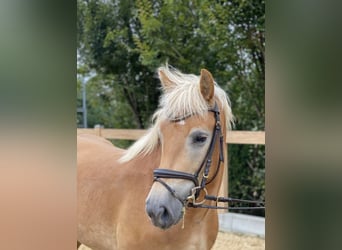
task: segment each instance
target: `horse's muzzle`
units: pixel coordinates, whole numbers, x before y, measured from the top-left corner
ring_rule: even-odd
[[[169,197],[172,199],[154,199],[150,197],[146,200],[146,211],[152,222],[154,226],[158,227],[162,229],[167,229],[171,227],[173,225],[177,224],[182,217],[182,204],[177,200],[172,197]]]
[[[147,205],[146,207],[146,211],[151,220],[154,225],[163,229],[166,229],[170,227],[174,224],[174,220],[173,217],[170,212],[167,208],[162,206],[157,208],[153,208],[153,207]]]

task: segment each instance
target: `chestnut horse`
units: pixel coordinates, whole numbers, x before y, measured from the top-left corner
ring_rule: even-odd
[[[204,194],[217,195],[220,187],[223,172],[222,157],[225,147],[226,129],[230,129],[233,118],[227,95],[215,82],[209,71],[202,69],[200,76],[184,74],[173,68],[167,66],[157,69],[162,86],[163,93],[160,99],[159,108],[153,116],[153,124],[146,134],[138,140],[127,150],[116,148],[108,140],[92,135],[79,135],[77,141],[78,185],[78,241],[94,250],[133,249],[143,250],[164,249],[210,249],[216,240],[218,229],[218,218],[217,211],[204,208],[194,208],[194,204],[202,199]],[[214,201],[205,201],[204,204],[215,205]]]

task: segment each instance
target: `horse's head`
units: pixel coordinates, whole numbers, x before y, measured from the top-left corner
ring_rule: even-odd
[[[226,126],[226,121],[230,122],[232,118],[231,112],[225,92],[215,84],[211,74],[206,70],[201,70],[201,76],[186,75],[174,70],[170,71],[169,68],[159,68],[159,76],[163,87],[164,93],[161,98],[160,108],[155,115],[155,135],[161,148],[161,159],[159,168],[154,171],[154,181],[146,201],[146,211],[155,226],[166,229],[178,223],[182,217],[184,208],[192,191],[196,187],[203,187],[214,179],[218,172],[218,168],[222,161]]]

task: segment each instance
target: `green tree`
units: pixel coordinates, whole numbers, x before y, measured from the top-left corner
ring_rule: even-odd
[[[129,107],[132,113],[131,119],[136,127],[143,128],[147,126],[150,114],[155,110],[157,106],[159,93],[157,80],[154,76],[154,72],[147,69],[147,67],[141,64],[139,60],[139,54],[135,49],[135,45],[133,41],[133,33],[140,24],[133,17],[133,1],[78,1],[78,50],[83,60],[89,68],[95,70],[98,76],[94,80],[92,85],[99,85],[98,88],[106,88],[105,92],[98,93],[106,104],[113,104],[112,101],[125,100],[126,105],[118,105],[114,112],[120,112],[125,108]]]

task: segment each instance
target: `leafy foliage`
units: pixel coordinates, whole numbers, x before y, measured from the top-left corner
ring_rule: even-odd
[[[173,0],[78,0],[78,34],[77,38],[80,68],[79,79],[90,72],[97,72],[87,82],[89,126],[100,123],[106,127],[145,128],[149,125],[150,116],[157,107],[159,94],[158,82],[155,76],[155,71],[158,66],[167,62],[184,72],[198,74],[201,68],[206,68],[211,71],[216,80],[229,94],[236,120],[236,130],[264,130],[265,109],[264,104],[265,61],[264,57],[265,39],[265,1],[246,0],[242,1],[232,0],[193,0],[189,1]],[[265,172],[264,156],[265,146],[255,146],[229,145],[229,191],[231,196],[249,199],[263,199],[265,190],[264,176]]]
[[[133,15],[134,9],[132,1],[82,1],[78,0],[78,5],[79,13],[78,50],[83,62],[91,69],[96,71],[98,77],[91,82],[93,86],[99,84],[102,89],[105,85],[106,91],[103,88],[101,93],[96,93],[102,100],[104,107],[109,108],[115,100],[117,105],[115,112],[119,112],[130,106],[131,114],[127,114],[127,119],[133,121],[135,126],[142,129],[148,125],[148,119],[150,115],[156,108],[158,101],[159,92],[157,79],[154,76],[154,72],[150,70],[139,62],[139,54],[135,47],[133,40],[133,33],[135,28],[138,23],[134,20]],[[120,127],[127,124],[115,124]],[[96,106],[90,104],[90,108]],[[124,100],[125,104],[121,101]]]

